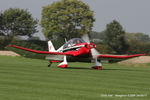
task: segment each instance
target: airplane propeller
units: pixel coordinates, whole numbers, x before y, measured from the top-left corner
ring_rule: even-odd
[[[88,34],[84,34],[82,37],[82,38],[86,43],[90,44],[90,42]]]
[[[98,51],[94,48],[93,49],[92,47],[91,52],[93,59],[97,59],[98,55],[100,55]]]
[[[93,47],[92,49],[91,47],[91,54],[93,59],[97,59],[98,55],[100,55],[98,51]],[[88,34],[84,34],[82,37],[83,40],[90,45],[90,42]]]

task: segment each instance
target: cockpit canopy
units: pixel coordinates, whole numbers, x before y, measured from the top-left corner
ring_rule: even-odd
[[[64,44],[63,49],[71,47],[77,44],[83,43],[87,43],[82,39],[80,38],[74,38],[68,41],[68,42]]]

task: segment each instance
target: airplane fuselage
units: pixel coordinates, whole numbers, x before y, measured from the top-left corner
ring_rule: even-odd
[[[63,49],[62,52],[69,53],[73,54],[75,58],[76,57],[81,57],[83,58],[86,57],[84,58],[91,57],[91,48],[96,48],[95,44],[89,43],[91,44],[85,43],[81,43],[76,45],[75,45],[71,47]]]

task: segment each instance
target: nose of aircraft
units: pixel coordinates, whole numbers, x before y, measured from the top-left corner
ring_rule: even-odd
[[[96,45],[92,43],[90,43],[91,48],[95,48],[96,50]]]

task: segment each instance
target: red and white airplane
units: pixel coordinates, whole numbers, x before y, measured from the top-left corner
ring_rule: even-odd
[[[81,59],[87,59],[87,58],[92,60],[93,58],[94,62],[94,65],[91,67],[94,69],[102,69],[102,65],[100,61],[98,61],[98,59],[107,58],[117,58],[122,59],[136,57],[141,56],[146,54],[126,55],[128,56],[122,55],[123,56],[117,55],[109,55],[99,54],[97,50],[96,49],[96,45],[91,43],[90,44],[89,38],[87,34],[85,34],[81,37],[83,38],[74,38],[68,41],[62,46],[57,50],[56,51],[51,41],[48,41],[48,50],[50,51],[41,51],[33,50],[26,48],[21,47],[12,45],[8,45],[8,46],[24,50],[29,51],[35,53],[42,54],[46,54],[46,59],[50,61],[50,64],[48,65],[50,68],[51,63],[56,62],[62,62],[57,66],[61,68],[66,68],[68,65],[67,59],[68,57],[75,58],[77,61]]]

